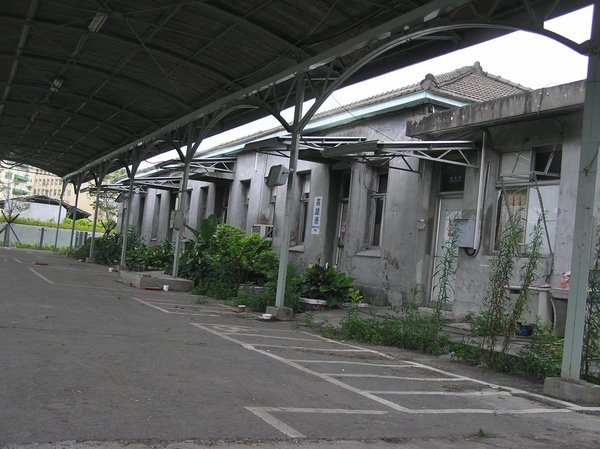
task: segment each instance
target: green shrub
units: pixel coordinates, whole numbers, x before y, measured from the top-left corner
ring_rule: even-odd
[[[180,275],[193,280],[199,291],[206,295],[225,300],[236,296],[240,285],[250,282],[263,284],[269,273],[277,269],[278,263],[278,255],[270,249],[270,241],[255,234],[246,235],[242,229],[230,225],[224,224],[216,227],[214,234],[206,242],[204,237],[193,247],[185,251],[181,261]]]
[[[519,363],[517,369],[518,373],[537,380],[542,380],[546,377],[555,377],[560,375],[563,349],[563,340],[553,335],[551,325],[543,324],[538,321],[535,324],[531,343],[517,353],[519,359]]]
[[[300,286],[300,296],[308,298],[326,300],[328,307],[333,308],[339,307],[341,303],[346,302],[350,300],[354,291],[353,284],[353,278],[342,272],[338,271],[336,267],[332,266],[322,266],[318,264],[311,264],[302,274],[302,278]]]
[[[440,332],[438,322],[434,317],[421,315],[417,307],[405,309],[400,316],[389,315],[382,317],[371,316],[366,318],[355,309],[351,310],[341,323],[338,333],[339,338],[356,340],[362,342],[418,350],[433,354],[439,354],[445,352],[450,345],[450,341],[446,333]]]
[[[43,220],[31,218],[19,217],[14,220],[14,224],[19,224],[39,227],[52,228],[56,228],[56,221],[52,219],[48,220]],[[75,221],[75,230],[82,231],[87,231],[91,232],[93,227],[93,222],[87,218],[83,218]],[[64,229],[71,229],[72,227],[73,220],[65,217],[60,223],[59,228]],[[97,227],[97,232],[103,232],[104,230],[103,222],[98,222]],[[0,215],[0,222],[5,222],[4,217]]]
[[[562,339],[553,335],[551,326],[538,321],[534,326],[531,342],[515,354],[492,351],[479,346],[466,343],[454,343],[451,355],[453,359],[472,365],[501,372],[505,372],[540,381],[547,377],[560,376],[563,344]]]
[[[108,233],[95,239],[94,248],[94,254],[95,262],[99,264],[110,265],[115,264],[120,262],[123,238],[121,234],[115,233]],[[130,226],[128,231],[127,252],[133,249],[143,245],[143,244],[134,226]],[[91,236],[83,245],[72,252],[72,257],[79,259],[84,259],[89,256]]]
[[[165,241],[161,245],[153,246],[148,246],[141,244],[127,251],[126,258],[126,264],[129,269],[135,271],[147,271],[150,269],[155,269],[167,272],[168,273],[171,271],[173,259],[173,246],[171,242]]]
[[[243,304],[257,312],[264,312],[267,306],[274,306],[276,301],[277,280],[278,272],[274,270],[269,272],[262,292],[253,292],[251,287],[245,288],[243,286],[237,291],[237,296],[231,299],[235,305]],[[292,267],[288,267],[284,297],[284,306],[291,308],[296,313],[300,311],[299,292],[299,286],[301,278]]]

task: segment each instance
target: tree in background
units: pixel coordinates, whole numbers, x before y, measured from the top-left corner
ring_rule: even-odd
[[[22,212],[28,209],[30,205],[27,201],[14,196],[13,195],[13,191],[17,188],[17,184],[13,177],[8,180],[0,180],[0,210],[2,218],[5,223],[3,226],[0,226],[0,234],[3,234],[3,246],[7,247],[10,246],[10,239],[11,233],[18,239],[12,227],[12,225]]]
[[[98,206],[99,212],[99,220],[106,233],[111,232],[116,226],[116,220],[118,213],[118,205],[116,201],[120,193],[120,192],[107,190],[100,193]],[[105,184],[115,184],[118,179],[127,176],[126,170],[122,168],[113,172],[105,177]],[[91,204],[94,208],[96,203],[95,200]]]

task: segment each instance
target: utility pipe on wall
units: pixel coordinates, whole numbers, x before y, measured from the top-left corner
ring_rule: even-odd
[[[481,241],[482,223],[485,183],[486,178],[485,174],[486,170],[486,161],[487,151],[486,132],[483,130],[482,141],[482,148],[480,162],[479,179],[477,203],[476,210],[475,233],[473,246],[475,251],[478,251]]]

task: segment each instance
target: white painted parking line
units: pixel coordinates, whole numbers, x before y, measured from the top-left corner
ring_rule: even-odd
[[[458,414],[482,414],[507,415],[543,414],[562,413],[572,413],[574,410],[558,408],[542,408],[520,409],[469,409],[465,408],[461,409],[426,409],[412,410],[410,414],[429,415]]]
[[[417,391],[398,391],[376,390],[367,390],[369,393],[381,395],[412,395],[421,396],[425,395],[436,396],[455,396],[459,397],[478,396],[511,396],[512,394],[507,391],[480,391],[458,392]]]
[[[218,326],[208,324],[190,323],[194,326],[240,345],[245,348],[264,355],[306,373],[310,374],[339,387],[355,393],[372,400],[393,410],[416,415],[441,414],[511,414],[515,415],[557,413],[566,413],[579,410],[583,410],[581,406],[518,390],[497,385],[449,372],[419,363],[404,360],[397,368],[413,367],[444,375],[444,377],[408,377],[371,374],[358,374],[346,373],[342,374],[317,372],[301,364],[314,363],[346,363],[342,361],[310,360],[292,360],[263,349],[271,347],[286,349],[315,350],[311,348],[279,345],[256,345],[233,338],[236,334],[235,329],[229,329],[226,333],[219,331]],[[441,394],[443,396],[503,396],[510,395],[531,400],[541,400],[552,405],[547,408],[506,409],[496,408],[491,409],[487,408],[411,409],[383,398],[377,395],[393,395],[412,394],[417,395],[421,392],[374,391],[355,387],[338,379],[343,378],[365,378],[392,379],[431,382],[451,382],[464,381],[486,386],[497,391],[489,392],[464,392]],[[349,362],[364,365],[390,367],[390,365],[359,362]],[[322,349],[322,351],[340,352],[349,350],[332,350]],[[329,339],[322,339],[332,343],[340,343]],[[437,392],[426,392],[433,396]],[[359,351],[366,349],[355,346]],[[593,410],[600,410],[599,406]]]
[[[300,341],[315,342],[320,341],[315,339],[301,338],[287,337],[279,336],[275,336],[264,334],[241,333],[226,333],[224,334],[231,335],[245,336],[256,337],[262,337],[272,339],[277,339],[295,341]]]
[[[414,377],[396,376],[388,375],[366,374],[339,373],[323,373],[329,376],[337,377],[352,378],[367,378],[388,379],[392,379],[413,381],[442,382],[446,382],[463,381],[464,379],[455,377],[449,378],[420,377]]]
[[[352,415],[382,415],[389,412],[378,410],[360,410],[338,409],[308,408],[282,407],[248,407],[247,405],[246,409],[262,419],[269,424],[290,438],[305,438],[305,435],[273,416],[272,413],[280,412],[287,413],[321,414]]]
[[[268,344],[252,343],[253,346],[264,348],[289,349],[297,349],[305,351],[322,352],[350,353],[364,353],[369,352],[368,350],[354,349],[345,349],[323,348],[316,348],[301,346],[291,346]]]
[[[360,350],[360,351],[367,352],[377,355],[383,358],[391,359],[392,357],[379,351],[373,350],[350,344],[341,342],[318,335],[312,334],[302,331],[308,335],[313,335],[321,340],[336,344],[341,345]]]
[[[355,365],[375,367],[401,368],[414,368],[414,366],[409,364],[382,364],[363,362],[348,361],[328,360],[320,360],[316,359],[314,360],[296,359],[290,359],[290,361],[299,363],[314,364],[334,364]]]
[[[464,380],[469,381],[492,388],[495,388],[510,392],[513,396],[524,397],[548,403],[552,403],[559,407],[564,407],[560,410],[587,411],[591,411],[600,412],[600,407],[591,407],[581,406],[576,404],[542,395],[511,387],[502,386],[485,381],[465,376],[460,376],[453,373],[426,365],[415,362],[410,362],[406,362],[416,367],[425,369],[442,374],[459,377]]]
[[[282,421],[276,418],[267,411],[262,408],[258,407],[245,407],[246,409],[254,414],[273,427],[285,435],[290,438],[305,438],[306,436],[293,428],[286,424]]]
[[[168,314],[182,315],[191,316],[202,316],[215,317],[219,317],[219,315],[213,314],[194,313],[174,312],[158,306],[156,306],[139,298],[135,297],[130,297],[134,300],[143,304],[147,306]]]
[[[42,279],[46,282],[50,284],[54,284],[54,282],[49,279],[38,272],[34,269],[30,267],[29,266],[29,270]]]
[[[374,401],[397,411],[410,412],[410,410],[391,401],[375,396],[360,389],[345,383],[334,378],[312,370],[301,365],[290,361],[284,358],[266,351],[259,349],[252,345],[237,340],[229,335],[225,335],[205,325],[198,323],[190,323],[191,325],[240,345],[245,348],[264,355],[308,374],[313,375],[325,381],[347,390],[368,398]]]
[[[14,259],[18,264],[22,264],[24,263],[15,257],[13,257],[13,261]]]

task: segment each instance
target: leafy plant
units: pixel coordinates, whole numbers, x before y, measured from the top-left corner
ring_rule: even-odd
[[[153,246],[140,245],[127,251],[126,256],[126,264],[129,269],[135,271],[146,271],[150,269],[156,269],[169,272],[172,265],[173,257],[173,247],[171,242],[165,241],[161,245]]]
[[[330,308],[336,308],[342,303],[348,301],[353,291],[353,278],[344,273],[337,270],[334,266],[312,264],[302,273],[302,281],[300,285],[300,296],[309,298],[325,300]]]
[[[352,288],[349,295],[349,299],[352,304],[358,304],[362,303],[364,298],[362,294],[358,289]]]
[[[117,263],[120,261],[121,252],[123,239],[121,234],[115,233],[107,233],[100,237],[96,238],[94,249],[95,262],[100,264],[109,265]],[[128,233],[127,250],[128,252],[135,248],[144,245],[134,226],[129,226]],[[77,259],[83,259],[89,255],[89,251],[91,239],[91,236],[83,245],[72,253],[72,256]]]
[[[594,259],[592,268],[589,275],[587,305],[584,326],[584,336],[582,350],[582,377],[589,381],[600,383],[600,374],[597,370],[600,368],[598,365],[600,358],[600,225],[596,230],[596,242]]]
[[[437,293],[437,298],[433,310],[433,320],[437,325],[438,333],[442,327],[442,312],[448,305],[452,299],[454,294],[454,284],[457,267],[458,253],[457,243],[459,234],[458,221],[456,215],[450,219],[450,224],[452,231],[442,245],[442,255],[435,268],[435,272],[434,276],[437,277],[438,282],[434,289]]]
[[[249,307],[256,312],[264,312],[267,306],[274,306],[276,300],[277,280],[278,272],[273,269],[268,275],[262,292],[254,292],[251,287],[245,288],[243,286],[239,289],[236,297],[231,299],[234,305],[243,304]],[[296,313],[300,311],[299,292],[298,287],[301,279],[299,274],[291,267],[288,267],[284,297],[284,306],[289,307]]]
[[[563,340],[553,335],[551,326],[538,321],[535,324],[531,343],[517,353],[518,358],[518,362],[515,367],[516,373],[530,377],[536,380],[542,380],[547,377],[555,377],[560,375],[563,349]]]
[[[504,333],[504,340],[502,348],[502,352],[507,352],[511,341],[517,330],[519,321],[523,313],[528,306],[529,289],[533,284],[538,276],[538,270],[541,258],[541,249],[543,241],[543,236],[542,232],[543,228],[545,214],[543,211],[538,218],[538,220],[532,231],[531,238],[531,242],[528,246],[528,261],[521,274],[521,288],[518,297],[512,307],[512,310],[508,316]]]
[[[214,236],[218,226],[218,219],[215,214],[211,214],[210,216],[200,221],[200,229],[195,229],[187,225],[186,226],[192,233],[196,239],[196,245],[201,246],[206,246],[210,243],[210,239]]]
[[[236,296],[239,286],[248,282],[264,283],[269,273],[276,269],[278,262],[277,254],[270,247],[270,242],[256,234],[245,235],[244,231],[237,227],[225,224],[213,227],[214,219],[209,218],[201,223],[201,228],[197,233],[198,241],[194,247],[185,251],[180,261],[180,275],[193,280],[195,284],[202,293],[223,300]],[[215,232],[209,236],[213,228]]]
[[[488,350],[488,354],[493,354],[499,337],[504,334],[505,328],[502,324],[507,322],[507,308],[510,299],[505,287],[509,284],[513,274],[518,246],[521,241],[523,229],[520,218],[521,214],[517,211],[509,217],[503,229],[497,245],[497,254],[491,264],[490,283],[483,302],[487,315],[482,346]]]
[[[409,349],[414,349],[434,354],[439,354],[445,352],[449,346],[450,342],[447,334],[438,331],[437,324],[431,316],[422,316],[415,304],[415,307],[405,307],[403,312],[400,316],[388,315],[381,317],[373,315],[365,316],[353,308],[342,321],[335,333],[336,338],[345,339],[350,339],[373,344],[393,346]]]

